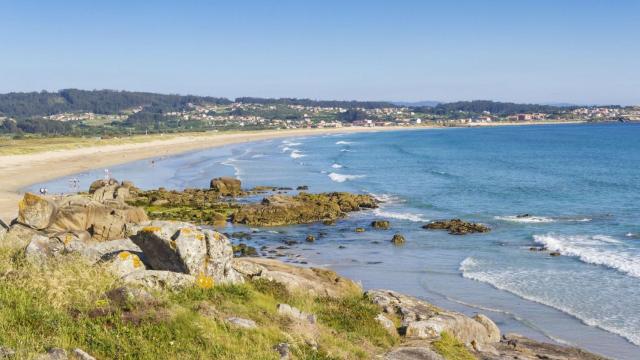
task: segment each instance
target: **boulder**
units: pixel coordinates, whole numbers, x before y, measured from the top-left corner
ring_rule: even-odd
[[[500,332],[496,325],[486,316],[479,316],[474,319],[459,313],[441,309],[421,300],[389,290],[370,290],[365,294],[386,313],[400,315],[406,338],[421,339],[437,339],[444,330],[449,333],[465,344],[472,344],[480,345],[497,343],[500,338]]]
[[[391,320],[383,314],[381,313],[375,317],[375,319],[389,334],[393,336],[397,336],[398,334],[397,329],[395,325],[392,320]]]
[[[36,360],[67,360],[68,358],[67,352],[63,349],[59,348],[52,348],[44,354],[41,354],[35,357]]]
[[[482,324],[486,328],[488,336],[488,343],[494,343],[500,341],[500,330],[496,324],[490,319],[486,316],[482,314],[476,314],[472,319]]]
[[[81,349],[77,348],[75,348],[72,352],[73,355],[76,359],[81,360],[97,360],[92,356],[90,355],[86,352]]]
[[[294,196],[288,195],[275,195],[264,198],[261,203],[243,205],[232,217],[232,222],[255,226],[277,226],[335,220],[343,217],[349,212],[377,207],[377,202],[371,195],[365,195],[335,192],[337,193],[330,193],[313,194],[303,193]]]
[[[214,231],[200,228],[188,223],[164,221],[151,221],[132,228],[135,235],[131,236],[132,241],[141,248],[151,268],[157,270],[164,270],[210,278],[217,283],[241,282],[242,278],[231,266],[231,260],[233,256],[233,250],[229,241],[224,235]]]
[[[129,223],[135,224],[149,220],[142,208],[134,207],[123,204],[113,202],[107,203],[101,203],[94,200],[75,197],[72,199],[64,199],[59,202],[60,205],[56,213],[53,217],[51,225],[46,230],[53,232],[88,231],[91,235],[92,239],[98,241],[105,241],[119,239],[126,237],[126,227]]]
[[[226,322],[238,327],[248,329],[253,329],[257,328],[257,324],[253,320],[241,318],[239,317],[230,317],[226,319]]]
[[[312,296],[322,296],[339,297],[361,293],[362,290],[360,286],[351,280],[338,276],[334,271],[325,269],[315,268],[304,268],[286,264],[276,260],[261,258],[239,258],[233,260],[233,266],[236,271],[253,280],[262,279],[274,281],[282,283],[291,292],[301,292],[306,293]]]
[[[120,287],[107,291],[104,295],[109,301],[112,304],[118,307],[123,308],[127,307],[133,304],[148,304],[152,303],[156,301],[154,297],[148,292],[142,289],[137,288],[128,286],[120,286]]]
[[[308,234],[305,240],[307,241],[305,242],[315,242],[315,238],[316,239],[314,235],[309,234],[309,236]]]
[[[481,233],[490,231],[490,228],[482,224],[463,221],[459,219],[453,219],[451,220],[435,221],[423,226],[424,229],[448,230],[449,234],[456,235],[462,235],[472,233]]]
[[[43,232],[34,229],[25,225],[18,223],[14,223],[9,229],[6,233],[2,242],[3,246],[17,248],[23,248],[29,244],[34,237],[39,236],[45,236]]]
[[[196,285],[196,276],[168,271],[148,270],[139,270],[126,275],[121,279],[127,284],[135,285],[160,290],[177,290]]]
[[[356,233],[361,233],[365,232],[365,229],[362,227],[356,227],[355,230]]]
[[[115,256],[111,259],[107,261],[107,266],[110,271],[117,276],[122,277],[126,275],[135,271],[142,270],[146,269],[144,264],[141,260],[136,254],[126,251],[122,251]]]
[[[56,210],[56,206],[54,202],[43,197],[30,193],[26,193],[23,198],[19,202],[18,207],[19,209],[17,221],[22,224],[26,225],[35,229],[41,230],[46,228],[50,225],[53,216]]]
[[[210,188],[224,196],[234,196],[238,195],[242,192],[241,185],[241,181],[237,179],[230,177],[219,177],[211,180],[210,184]]]
[[[144,262],[145,260],[141,249],[129,238],[107,241],[87,244],[76,251],[91,262],[94,263],[101,261],[107,261],[115,257],[120,253],[125,251],[135,255]]]
[[[382,230],[386,230],[390,229],[390,222],[386,220],[376,220],[372,222],[371,225],[374,229]]]
[[[391,241],[394,245],[403,245],[405,242],[405,238],[402,234],[398,233],[395,233]]]
[[[305,313],[298,309],[287,304],[277,304],[277,313],[282,316],[287,317],[293,320],[310,324],[316,324],[317,320],[316,316],[312,314]]]
[[[100,180],[96,180],[91,183],[89,189],[89,193],[91,194],[95,193],[98,189],[108,186],[116,186],[118,185],[118,181],[114,179],[107,179],[109,180],[102,179],[98,179]]]
[[[50,258],[64,254],[64,243],[56,238],[52,238],[42,235],[34,235],[25,249],[25,257],[30,262],[39,264],[45,262]]]

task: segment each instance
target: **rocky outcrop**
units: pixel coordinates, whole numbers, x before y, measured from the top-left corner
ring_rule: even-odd
[[[531,360],[547,359],[560,360],[606,360],[606,358],[588,352],[578,348],[564,346],[532,340],[517,334],[505,334],[499,343],[494,344],[495,352],[491,353],[486,352],[480,352],[483,359],[490,360],[512,359]]]
[[[241,328],[248,329],[253,329],[257,328],[257,325],[255,321],[248,319],[237,317],[227,317],[226,322],[230,324]]]
[[[202,229],[188,223],[164,221],[151,221],[130,228],[132,241],[140,247],[152,269],[157,270],[163,270],[192,275],[200,278],[205,282],[209,277],[216,283],[225,283],[242,281],[242,279],[231,266],[231,260],[233,256],[233,251],[229,240],[223,235],[212,230]]]
[[[297,308],[292,306],[288,304],[277,304],[277,313],[282,316],[287,317],[293,320],[310,324],[314,324],[318,321],[315,315],[303,312]]]
[[[465,344],[491,344],[500,341],[500,334],[498,328],[490,319],[483,317],[478,321],[459,313],[444,310],[412,297],[388,290],[371,290],[366,292],[367,296],[386,313],[400,315],[406,338],[429,339],[438,338],[442,332],[446,331]]]
[[[325,220],[333,220],[343,217],[349,212],[377,207],[377,201],[371,196],[336,192],[332,193],[310,194],[304,192],[294,196],[282,195],[275,195],[264,198],[260,204],[251,204],[241,207],[233,216],[233,222],[255,226],[276,226],[307,223]]]
[[[390,229],[390,222],[386,220],[374,220],[371,224],[371,226],[375,229],[382,230],[386,230]]]
[[[54,202],[46,198],[30,193],[26,193],[18,205],[18,215],[17,222],[38,230],[42,230],[46,228],[51,224],[53,216],[56,211],[56,206]]]
[[[17,227],[16,231],[24,233],[24,229],[18,227],[25,227],[30,228],[44,236],[57,237],[64,235],[63,242],[70,236],[76,236],[85,241],[84,235],[89,233],[91,241],[103,241],[124,238],[127,224],[142,222],[148,220],[145,212],[140,208],[130,206],[118,201],[112,200],[97,201],[87,196],[79,195],[69,196],[54,200],[27,193],[19,204],[19,215],[11,227]]]
[[[89,192],[93,200],[100,202],[111,201],[115,201],[123,203],[133,197],[134,197],[138,190],[131,182],[127,181],[120,183],[114,179],[107,180],[96,180],[90,185]]]
[[[137,207],[133,207],[120,202],[100,202],[80,197],[70,197],[72,198],[60,200],[61,205],[58,209],[53,217],[51,224],[46,230],[51,232],[87,231],[91,234],[92,240],[99,241],[106,241],[124,238],[126,234],[126,225],[139,223],[148,220],[147,216],[143,209]]]
[[[463,221],[459,219],[454,219],[450,220],[436,221],[423,226],[424,229],[439,230],[448,230],[449,234],[456,235],[461,235],[473,233],[482,233],[490,231],[490,228],[482,224]]]
[[[402,324],[400,331],[403,340],[401,344],[386,354],[384,358],[388,360],[422,360],[426,359],[441,360],[442,356],[434,352],[431,346],[432,342],[438,340],[443,332],[453,336],[467,347],[469,351],[480,359],[491,360],[513,359],[532,360],[546,359],[563,360],[605,360],[603,358],[580,349],[539,342],[514,334],[508,334],[501,337],[500,331],[496,324],[487,317],[480,313],[472,318],[459,313],[445,310],[418,299],[388,290],[370,290],[365,294],[386,313],[400,317]]]
[[[197,283],[197,278],[194,276],[186,274],[167,271],[149,270],[133,271],[122,278],[124,283],[160,290],[166,289],[175,290],[190,287]]]
[[[223,196],[236,196],[242,193],[241,185],[241,181],[237,179],[230,177],[218,177],[220,178],[215,178],[210,181],[210,188],[218,193]]]
[[[402,234],[398,233],[396,233],[392,238],[391,243],[397,246],[399,245],[403,245],[405,242],[406,241],[404,236]]]
[[[282,283],[290,292],[305,292],[313,296],[323,296],[338,297],[361,292],[362,290],[360,286],[351,280],[338,276],[334,271],[316,268],[303,268],[290,265],[275,260],[260,258],[244,258],[232,260],[234,269],[248,278],[253,280],[262,279],[274,281]]]

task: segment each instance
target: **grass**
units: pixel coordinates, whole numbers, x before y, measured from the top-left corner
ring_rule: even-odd
[[[58,150],[65,150],[97,146],[128,144],[142,143],[157,140],[168,140],[177,137],[191,136],[194,137],[211,136],[213,132],[186,132],[184,133],[158,134],[126,136],[101,139],[101,138],[91,136],[83,137],[64,136],[54,137],[46,137],[34,135],[26,135],[24,138],[16,139],[6,136],[0,136],[0,156],[5,155],[16,155],[36,153],[40,152]],[[233,133],[239,131],[226,131],[223,133]]]
[[[432,343],[432,346],[434,350],[448,360],[476,360],[476,357],[472,355],[465,345],[458,340],[452,335],[447,332],[442,332],[439,339]]]
[[[35,266],[25,261],[22,251],[0,248],[0,345],[15,349],[19,359],[31,359],[53,347],[60,347],[68,350],[79,347],[99,359],[279,359],[273,345],[283,342],[289,343],[293,359],[370,359],[388,349],[396,341],[372,319],[377,313],[376,307],[363,297],[350,296],[343,299],[314,298],[304,294],[291,293],[280,283],[264,280],[245,284],[217,286],[207,289],[195,287],[176,292],[154,292],[155,301],[142,304],[128,304],[122,307],[111,304],[103,295],[106,291],[122,285],[120,281],[100,266],[90,266],[78,257],[66,256],[42,266]],[[318,324],[310,330],[276,314],[276,305],[285,302],[318,316]],[[225,320],[229,315],[250,319],[257,323],[258,329],[241,329],[228,324]],[[308,341],[312,335],[319,346],[315,350]]]

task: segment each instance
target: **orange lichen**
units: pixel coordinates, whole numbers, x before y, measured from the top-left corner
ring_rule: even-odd
[[[138,268],[142,267],[142,263],[140,259],[137,255],[133,255],[132,259],[133,267],[137,269]]]
[[[147,226],[142,229],[143,232],[156,232],[161,230],[161,228],[157,226]]]
[[[213,287],[214,285],[214,281],[212,277],[208,276],[203,273],[199,273],[196,278],[196,285],[201,288],[204,289],[209,289]]]

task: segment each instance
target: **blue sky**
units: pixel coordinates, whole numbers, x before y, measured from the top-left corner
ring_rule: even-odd
[[[219,96],[304,97],[320,99],[421,100],[447,101],[481,99],[526,102],[612,103],[640,104],[640,0],[580,0],[358,1],[116,1],[64,1],[0,0],[0,92],[46,90],[66,88],[100,89],[105,88]]]

